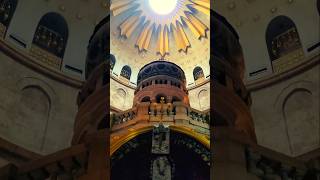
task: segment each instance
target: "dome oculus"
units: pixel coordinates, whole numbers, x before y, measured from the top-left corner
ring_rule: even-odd
[[[162,15],[166,15],[170,13],[176,8],[177,4],[177,0],[148,0],[149,2],[149,4],[152,10],[158,14]]]

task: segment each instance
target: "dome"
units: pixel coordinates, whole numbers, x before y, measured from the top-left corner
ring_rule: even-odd
[[[138,86],[140,82],[147,78],[159,75],[166,75],[175,78],[184,82],[185,82],[185,75],[183,70],[177,65],[173,63],[166,61],[154,61],[150,63],[141,68],[141,69],[138,74],[138,78],[137,82]]]

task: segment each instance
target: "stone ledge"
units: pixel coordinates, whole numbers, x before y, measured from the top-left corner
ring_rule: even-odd
[[[17,145],[10,142],[2,138],[0,138],[0,151],[2,151],[6,153],[8,153],[9,156],[15,156],[16,159],[21,159],[27,161],[38,159],[42,157],[42,155],[35,153]]]
[[[51,78],[60,82],[76,88],[81,88],[83,83],[83,80],[73,77],[66,75],[60,71],[49,68],[39,63],[32,57],[26,52],[20,51],[2,39],[0,39],[0,48],[2,52],[18,62],[24,65],[33,70]]]
[[[280,82],[289,78],[300,73],[308,70],[320,63],[320,54],[312,57],[308,60],[303,61],[302,63],[298,64],[292,68],[282,72],[278,74],[274,74],[267,76],[263,78],[252,81],[247,82],[246,85],[248,91],[255,91]]]

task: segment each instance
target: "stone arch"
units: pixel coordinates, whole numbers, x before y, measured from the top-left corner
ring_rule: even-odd
[[[117,104],[115,104],[114,103],[115,107],[119,108],[123,108],[125,107],[125,103],[127,98],[127,91],[124,89],[120,87],[118,88],[117,88],[112,98],[112,101]]]
[[[56,95],[53,89],[45,82],[39,79],[31,77],[25,77],[16,82],[16,90],[17,95],[14,100],[12,104],[10,105],[12,110],[8,114],[9,121],[8,126],[9,139],[19,145],[35,152],[41,153],[46,151],[47,144],[47,134],[48,124],[54,117],[56,113],[58,104],[57,105],[58,100]]]
[[[20,137],[16,136],[17,142],[22,145],[29,149],[40,153],[46,151],[47,144],[47,135],[48,123],[54,119],[56,113],[59,106],[59,99],[53,88],[49,84],[42,80],[37,78],[31,77],[25,77],[16,82],[16,88],[17,86],[16,92],[21,95],[16,97],[15,102],[13,105],[14,110],[14,114],[19,116],[11,116],[12,120],[12,131],[18,130],[22,132],[23,131],[27,134],[25,135],[19,134]],[[20,116],[21,112],[26,113],[31,117],[27,118]],[[29,114],[34,111],[24,108],[24,107],[31,108],[38,108],[39,110],[35,109],[33,114]],[[24,138],[31,138],[32,135],[34,137],[29,140],[24,140]],[[43,112],[40,114],[36,112]],[[30,121],[29,123],[24,120]],[[25,104],[21,104],[22,101]],[[47,106],[47,110],[45,109]],[[25,143],[29,142],[29,144]],[[23,105],[20,107],[18,106]],[[34,123],[34,125],[31,124]]]
[[[208,90],[207,89],[204,89],[200,90],[198,94],[198,98],[200,110],[206,110],[210,108],[210,94]]]
[[[319,98],[317,90],[312,82],[304,81],[300,81],[291,84],[285,88],[278,96],[275,104],[276,112],[281,114],[281,120],[284,124],[286,135],[288,140],[289,150],[291,155],[295,156],[303,154],[308,152],[318,147],[320,138],[319,133],[320,133],[319,124],[319,114],[317,114],[319,107],[319,102],[315,100]]]
[[[148,161],[153,159],[148,156],[152,155],[149,146],[151,147],[152,141],[152,125],[148,125],[136,129],[134,135],[125,134],[125,135],[121,137],[114,140],[110,145],[110,154],[114,162],[114,168],[112,173],[116,175],[111,178],[116,179],[126,179],[121,176],[121,172],[127,172],[124,174],[136,174],[136,166],[142,173],[151,170],[146,164],[151,163]],[[196,161],[190,160],[194,166],[188,166],[188,170],[184,170],[184,172],[188,172],[199,171],[196,167],[201,167],[201,172],[204,172],[205,176],[201,173],[197,173],[197,175],[193,175],[194,177],[198,177],[201,179],[208,179],[210,174],[209,166],[210,158],[210,146],[208,140],[202,141],[202,139],[199,139],[200,136],[194,132],[190,132],[183,127],[176,127],[169,126],[170,130],[170,153],[166,155],[171,161],[177,163],[181,160],[180,162],[185,163],[185,158],[182,157],[190,156],[190,159],[193,159],[192,151],[196,152],[197,155],[201,161]],[[137,167],[137,163],[130,164],[124,163],[120,163],[121,165],[119,167],[119,159],[129,157],[134,150],[135,152],[133,157],[138,160],[140,160]],[[180,179],[189,179],[186,177],[193,177],[190,175],[186,175]],[[146,150],[142,151],[135,151],[139,149],[139,147],[142,147]],[[177,144],[179,147],[180,151],[177,151]],[[188,149],[188,153],[182,152]],[[179,160],[173,157],[178,157],[179,154]],[[123,152],[127,153],[123,157]],[[140,167],[144,167],[142,172]],[[147,179],[144,177],[139,175],[143,179]],[[136,159],[132,162],[137,162]],[[180,174],[182,172],[176,172]],[[129,162],[127,161],[121,161],[124,162]]]

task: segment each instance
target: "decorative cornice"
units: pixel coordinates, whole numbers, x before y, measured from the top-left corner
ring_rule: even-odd
[[[200,87],[208,83],[210,83],[210,78],[208,78],[206,79],[200,83],[193,86],[191,86],[187,87],[187,89],[188,91],[199,88]]]
[[[255,91],[280,82],[285,80],[296,75],[300,73],[308,70],[320,63],[320,54],[315,56],[314,56],[309,59],[305,60],[301,63],[295,66],[294,67],[283,72],[278,74],[273,74],[257,80],[251,81],[245,84],[249,92],[250,91]]]
[[[111,78],[117,82],[133,90],[136,90],[136,87],[125,83],[123,82],[115,76],[114,75],[110,75]]]
[[[302,161],[307,162],[317,159],[319,159],[320,155],[320,148],[316,148],[318,149],[313,150],[302,155],[295,157],[298,159]]]
[[[77,78],[66,75],[60,71],[47,67],[44,65],[39,63],[32,57],[25,52],[21,51],[20,51],[11,45],[7,42],[6,42],[2,39],[0,39],[0,48],[2,52],[3,52],[14,60],[18,62],[23,65],[27,66],[27,67],[52,79],[56,80],[60,82],[76,88],[81,88],[84,81],[81,80]]]

